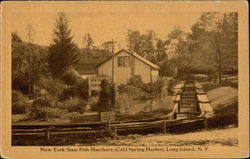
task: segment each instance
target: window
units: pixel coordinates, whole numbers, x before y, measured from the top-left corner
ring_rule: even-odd
[[[118,67],[130,67],[130,56],[118,56]]]

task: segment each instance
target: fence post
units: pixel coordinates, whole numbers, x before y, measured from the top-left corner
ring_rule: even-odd
[[[50,137],[50,131],[48,127],[46,130],[45,128],[45,140],[48,144],[49,143]]]
[[[108,130],[109,132],[111,128],[110,124],[110,121],[108,121]]]
[[[163,123],[163,132],[165,135],[166,131],[166,120],[164,116]]]
[[[179,113],[180,111],[180,101],[179,99],[177,109]]]
[[[207,123],[207,118],[205,116],[204,121],[204,128],[206,131],[208,126]]]

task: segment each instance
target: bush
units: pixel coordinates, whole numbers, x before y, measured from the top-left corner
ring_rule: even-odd
[[[28,108],[32,105],[31,104],[30,100],[19,91],[15,90],[13,90],[12,93],[12,114],[22,114],[26,113]]]
[[[115,87],[114,85],[109,83],[105,78],[103,81],[102,79],[101,86],[101,90],[99,94],[99,98],[96,108],[96,110],[100,112],[109,111],[113,110],[115,105],[115,95],[116,95],[115,91]]]
[[[34,99],[34,101],[32,105],[30,110],[29,115],[31,118],[40,119],[42,118],[43,119],[47,118],[46,117],[47,112],[46,109],[48,109],[51,105],[52,102],[50,102],[47,96],[39,96],[41,97],[36,97],[36,99]]]
[[[63,92],[64,88],[64,82],[56,78],[52,77],[46,77],[42,76],[39,80],[38,82],[38,86],[45,89],[50,94],[53,96],[58,98]]]
[[[86,99],[88,98],[88,81],[86,80],[81,80],[77,82],[75,86],[75,93],[76,93],[75,95],[79,97],[83,97],[81,98]]]
[[[123,112],[125,113],[128,109],[130,109],[132,101],[131,102],[131,97],[127,96],[129,95],[125,93],[123,93],[119,94],[116,98],[116,102],[115,109],[119,110],[120,113],[124,113]]]
[[[12,114],[25,114],[27,112],[26,108],[26,104],[23,102],[16,102],[12,104]]]
[[[143,99],[143,100],[152,98],[153,97],[159,96],[164,86],[164,81],[161,79],[153,83],[144,84],[140,79],[140,78],[135,76],[135,79],[133,76],[133,78],[129,80],[128,84],[123,84],[119,86],[118,87],[119,91],[117,92],[121,93],[125,93],[129,95],[134,99]]]
[[[65,109],[69,112],[77,112],[81,113],[85,112],[86,107],[86,103],[78,98],[79,97],[73,97],[75,98],[71,98],[60,103],[59,106],[60,108]]]
[[[88,85],[87,80],[78,80],[78,82],[74,85],[64,89],[63,92],[60,97],[60,100],[70,99],[71,97],[75,97],[75,96],[79,97],[83,99],[87,99],[88,97]]]
[[[75,85],[79,79],[79,77],[77,77],[74,73],[70,72],[68,72],[62,77],[64,78],[62,78],[64,82],[68,85]]]
[[[134,86],[134,87],[143,88],[144,86],[144,84],[141,78],[141,76],[134,76],[128,80],[127,85]]]
[[[75,96],[76,92],[75,94],[75,87],[71,86],[73,87],[66,88],[64,89],[62,95],[60,97],[61,102],[63,100],[70,99],[70,98]]]

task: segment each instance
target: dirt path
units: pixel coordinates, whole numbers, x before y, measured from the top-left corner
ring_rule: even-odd
[[[152,134],[144,136],[138,135],[129,135],[125,137],[120,137],[120,139],[116,140],[110,140],[106,142],[98,142],[97,145],[106,145],[123,146],[127,145],[128,146],[178,146],[191,146],[195,145],[206,146],[237,146],[238,144],[238,128],[236,127],[230,127],[232,128],[218,129],[210,130],[208,131],[194,132],[182,134]]]

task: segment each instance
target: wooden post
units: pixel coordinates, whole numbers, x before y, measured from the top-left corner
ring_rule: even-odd
[[[91,95],[90,80],[90,77],[88,77],[88,100]]]
[[[163,122],[163,132],[165,135],[166,131],[166,119],[164,117]]]
[[[108,121],[108,131],[110,131],[111,130],[110,121]]]
[[[200,111],[199,101],[197,99],[197,112],[201,112]]]
[[[177,109],[179,113],[180,111],[180,101],[179,99]]]
[[[45,140],[48,144],[49,143],[50,137],[50,131],[48,127],[46,130],[45,128]]]
[[[207,122],[207,118],[205,116],[204,121],[204,129],[207,130],[207,125],[208,127]]]

